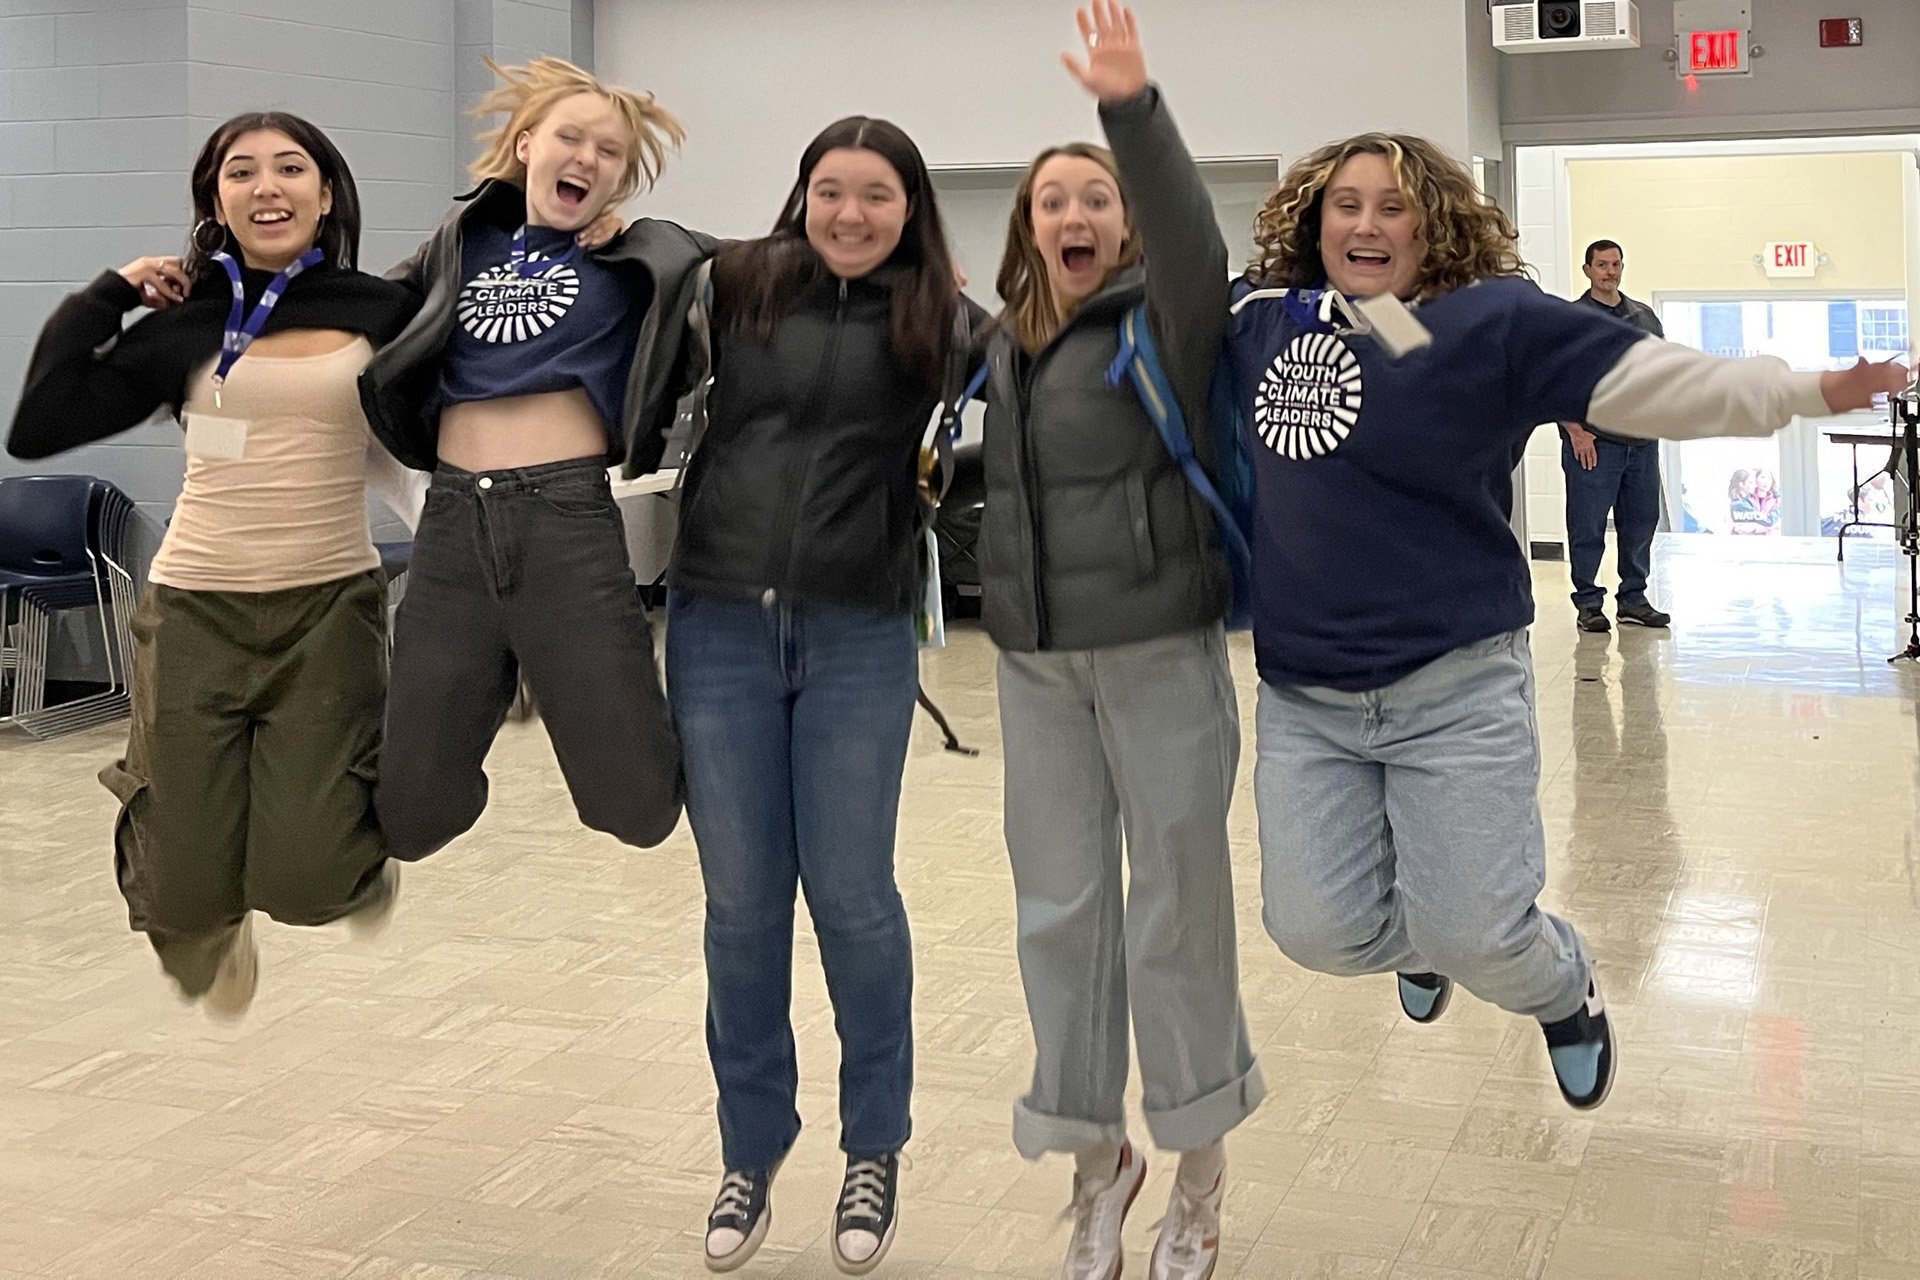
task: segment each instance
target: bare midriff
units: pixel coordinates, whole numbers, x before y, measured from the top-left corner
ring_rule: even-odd
[[[437,457],[444,463],[472,472],[520,468],[605,455],[609,450],[608,430],[584,390],[575,387],[568,390],[447,405],[441,414]]]

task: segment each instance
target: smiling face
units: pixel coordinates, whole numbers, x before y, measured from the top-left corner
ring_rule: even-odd
[[[216,190],[216,220],[230,229],[248,266],[278,272],[315,244],[321,219],[332,210],[332,189],[322,178],[314,158],[290,136],[276,129],[259,129],[242,134],[233,141],[222,160]]]
[[[1116,178],[1100,162],[1080,156],[1064,154],[1048,158],[1034,175],[1029,213],[1035,246],[1045,264],[1049,283],[1061,312],[1068,311],[1099,289],[1121,258],[1130,233],[1125,207]]]
[[[899,171],[880,153],[861,147],[838,147],[825,152],[808,177],[804,222],[807,239],[833,274],[843,279],[860,279],[890,259],[899,244],[912,210]]]
[[[558,100],[536,126],[519,134],[514,153],[526,169],[527,220],[529,224],[576,232],[589,224],[606,208],[620,182],[632,141],[625,120],[613,102],[597,93],[585,90]]]
[[[1412,297],[1420,278],[1427,247],[1421,235],[1420,218],[1399,188],[1388,156],[1363,152],[1343,162],[1329,180],[1322,205],[1319,247],[1330,285],[1342,293],[1360,298],[1390,294],[1403,299]]]

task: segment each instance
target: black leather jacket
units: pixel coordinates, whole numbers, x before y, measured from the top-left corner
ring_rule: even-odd
[[[770,341],[729,331],[727,298],[715,297],[713,367],[706,431],[690,465],[670,579],[672,587],[694,594],[905,613],[914,610],[922,585],[916,463],[939,396],[895,357],[889,339],[893,287],[900,270],[884,267],[866,277],[845,282],[827,273],[804,288]]]
[[[360,378],[361,403],[374,434],[399,461],[415,469],[432,471],[437,461],[438,420],[426,416],[463,281],[461,274],[462,226],[472,218],[493,218],[514,226],[524,215],[524,192],[510,183],[490,179],[461,200],[414,256],[388,273],[424,298],[419,312],[402,333],[379,351]],[[689,389],[695,370],[685,353],[686,321],[700,264],[713,254],[717,241],[669,222],[641,218],[592,256],[632,285],[633,295],[648,300],[628,378],[623,418],[610,445],[609,461],[630,477],[658,469],[679,398]]]

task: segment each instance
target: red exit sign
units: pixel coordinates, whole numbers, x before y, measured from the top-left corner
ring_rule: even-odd
[[[1687,69],[1688,74],[1744,74],[1749,70],[1745,30],[1737,29],[1691,32],[1686,35]]]
[[[1757,262],[1763,267],[1765,274],[1771,277],[1814,277],[1821,262],[1820,256],[1813,242],[1801,241],[1797,242],[1767,242]]]

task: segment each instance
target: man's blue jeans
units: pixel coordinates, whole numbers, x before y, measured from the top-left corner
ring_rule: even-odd
[[[1604,551],[1608,516],[1612,515],[1618,541],[1619,605],[1645,605],[1653,539],[1659,522],[1660,482],[1658,443],[1650,442],[1624,445],[1596,438],[1597,466],[1591,471],[1581,466],[1562,432],[1562,457],[1567,498],[1566,514],[1573,585],[1572,601],[1578,609],[1599,608],[1605,603],[1605,590],[1594,583]]]

